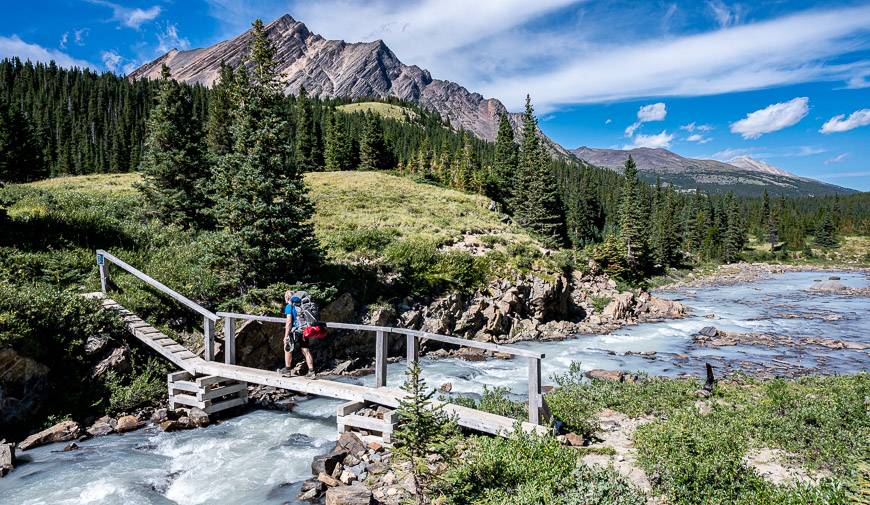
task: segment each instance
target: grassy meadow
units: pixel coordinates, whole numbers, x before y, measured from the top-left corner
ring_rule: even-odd
[[[386,118],[400,121],[404,121],[409,118],[412,120],[416,119],[417,113],[407,108],[392,104],[379,102],[358,102],[337,106],[336,110],[350,114],[355,113],[372,112],[380,115]]]

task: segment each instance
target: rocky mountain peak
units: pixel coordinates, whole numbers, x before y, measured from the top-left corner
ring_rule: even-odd
[[[493,141],[496,135],[499,115],[507,109],[498,99],[484,97],[454,82],[434,79],[428,71],[414,65],[405,65],[383,40],[364,42],[347,42],[340,40],[328,40],[310,31],[305,24],[286,14],[266,25],[268,36],[276,48],[277,69],[285,85],[285,93],[296,94],[303,85],[311,95],[357,98],[371,97],[382,98],[394,97],[417,103],[438,112],[456,128],[463,128],[483,139]],[[132,72],[128,77],[132,79],[144,78],[159,79],[161,65],[166,64],[170,68],[173,79],[211,86],[218,77],[221,61],[233,66],[250,64],[248,58],[251,29],[236,37],[208,47],[181,51],[174,50]],[[544,138],[555,151],[566,154],[564,150],[549,139]]]

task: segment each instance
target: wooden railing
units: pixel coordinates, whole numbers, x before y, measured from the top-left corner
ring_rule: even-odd
[[[204,353],[204,359],[211,361],[214,357],[215,325],[219,316],[156,280],[108,252],[99,249],[95,252],[100,275],[101,291],[106,295],[109,285],[110,274],[109,263],[113,264],[161,292],[169,296],[189,309],[203,316]]]
[[[333,322],[325,322],[327,328],[375,333],[375,387],[385,387],[387,383],[387,367],[388,339],[390,334],[404,335],[406,340],[406,359],[409,364],[418,361],[421,340],[432,340],[467,347],[508,354],[512,356],[525,357],[528,361],[529,423],[540,424],[542,417],[549,414],[543,398],[541,383],[541,361],[546,354],[515,347],[477,341],[405,328]],[[224,347],[225,363],[235,364],[235,320],[246,320],[282,324],[286,322],[286,318],[225,312],[216,312],[217,316],[224,319]]]

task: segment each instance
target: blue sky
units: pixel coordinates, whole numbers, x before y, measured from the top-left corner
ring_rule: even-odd
[[[434,77],[457,81],[474,91],[501,99],[511,110],[520,110],[525,93],[531,93],[545,132],[566,147],[665,147],[687,156],[726,160],[745,154],[798,174],[867,191],[870,185],[870,1],[787,1],[759,2],[701,1],[457,0],[300,1],[278,0],[34,0],[26,2],[8,2],[0,19],[0,56],[15,56],[124,73],[174,47],[182,49],[212,44],[242,32],[256,16],[268,21],[286,12],[326,37],[357,41],[383,39],[402,61],[429,69]]]

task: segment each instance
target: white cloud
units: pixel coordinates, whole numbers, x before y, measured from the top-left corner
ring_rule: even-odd
[[[716,152],[709,156],[712,159],[722,161],[726,161],[743,156],[759,156],[755,154],[756,150],[751,148],[727,148]]]
[[[824,124],[819,131],[824,134],[828,134],[838,132],[842,132],[870,124],[870,108],[866,108],[855,111],[846,118],[845,114],[841,114],[833,117],[826,122]]]
[[[849,153],[842,153],[828,159],[824,161],[824,164],[828,165],[829,164],[839,163],[843,161],[847,158]]]
[[[688,142],[696,142],[700,144],[704,144],[709,142],[713,139],[704,136],[699,133],[694,133],[685,138]]]
[[[71,67],[92,68],[95,66],[84,60],[77,59],[61,51],[45,48],[39,45],[26,42],[16,35],[9,36],[11,37],[0,36],[0,58],[7,58],[18,57],[24,60],[46,63],[54,60],[60,67]]]
[[[730,6],[719,0],[708,0],[707,5],[713,14],[714,17],[721,28],[726,28],[739,23],[741,19],[742,11],[741,6],[737,4]]]
[[[124,58],[115,51],[101,51],[101,58],[105,67],[112,72],[117,72],[121,67]]]
[[[113,12],[113,20],[120,22],[123,26],[137,30],[145,23],[153,20],[159,16],[161,12],[161,8],[155,5],[146,9],[138,8],[130,8],[104,0],[87,0],[91,3],[111,8]]]
[[[857,7],[809,11],[794,15],[703,33],[626,45],[587,43],[574,54],[580,54],[550,70],[515,74],[509,76],[496,74],[487,77],[474,89],[482,89],[487,96],[498,96],[513,108],[519,107],[526,93],[531,93],[539,108],[567,103],[590,103],[644,96],[698,96],[764,88],[802,82],[825,80],[847,80],[870,69],[870,61],[863,59],[849,63],[828,63],[831,57],[854,53],[870,47],[870,37],[861,36],[870,32],[870,4]]]
[[[675,135],[669,134],[666,130],[656,134],[652,134],[648,135],[644,134],[638,134],[633,139],[633,143],[622,147],[624,149],[633,149],[642,147],[655,148],[669,148]]]
[[[763,134],[777,131],[795,124],[808,114],[808,97],[798,97],[787,102],[775,103],[765,108],[749,113],[745,118],[731,124],[730,132],[741,134],[744,139],[757,139]]]
[[[605,121],[605,125],[610,124],[612,123],[612,119],[611,118],[607,118]]]
[[[190,43],[188,39],[180,37],[178,33],[177,27],[175,24],[167,22],[164,30],[157,32],[158,45],[157,50],[160,53],[165,53],[174,48],[184,50],[190,48]]]
[[[686,131],[690,133],[697,131],[701,132],[705,132],[713,130],[714,128],[712,125],[704,124],[697,125],[696,122],[692,122],[685,125],[680,126],[680,129]]]
[[[61,49],[65,49],[68,41],[69,36],[69,32],[64,32],[61,37],[59,44],[59,48]]]
[[[665,103],[660,102],[646,105],[640,107],[637,113],[637,121],[626,128],[625,133],[625,137],[631,137],[634,133],[636,129],[646,122],[661,121],[665,119],[667,112]]]
[[[89,30],[88,28],[81,28],[83,29],[74,30],[74,39],[76,44],[80,46],[84,46],[84,37],[88,34]]]

